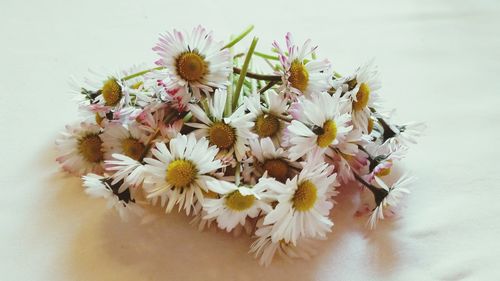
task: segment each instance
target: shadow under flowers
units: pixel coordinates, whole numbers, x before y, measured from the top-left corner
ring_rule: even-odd
[[[398,225],[389,223],[380,224],[376,231],[370,231],[365,227],[366,217],[355,217],[357,202],[353,201],[357,186],[346,186],[335,200],[339,203],[334,207],[332,215],[335,225],[327,240],[318,242],[318,255],[309,260],[294,260],[292,264],[277,257],[270,267],[261,267],[248,251],[253,239],[244,234],[236,238],[222,231],[208,231],[200,232],[189,224],[190,218],[175,212],[167,215],[161,214],[158,219],[148,224],[142,224],[137,220],[122,222],[114,210],[106,210],[104,200],[87,198],[83,192],[80,180],[58,171],[47,178],[47,185],[53,190],[51,198],[44,200],[43,204],[50,204],[54,214],[59,213],[62,221],[58,220],[57,225],[71,224],[69,235],[72,235],[60,258],[60,270],[68,280],[264,280],[331,280],[328,268],[345,266],[351,264],[358,265],[359,261],[368,262],[377,267],[380,272],[390,275],[391,268],[398,265],[397,240],[393,235],[393,231]],[[55,165],[52,154],[48,160],[44,158],[45,165]],[[354,253],[356,255],[347,257],[340,253]]]

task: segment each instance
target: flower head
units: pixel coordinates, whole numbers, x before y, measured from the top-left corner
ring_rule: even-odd
[[[180,135],[169,142],[169,149],[164,142],[156,143],[155,148],[151,150],[154,158],[145,158],[146,166],[145,188],[148,194],[147,198],[163,197],[168,200],[168,204],[166,208],[166,212],[170,212],[175,205],[179,205],[179,209],[184,208],[187,214],[189,214],[197,201],[203,202],[203,191],[207,191],[207,182],[213,179],[209,174],[222,167],[220,161],[214,159],[219,150],[214,146],[209,146],[208,140],[204,138],[197,140],[193,134],[187,135]]]
[[[300,47],[296,45],[292,37],[291,33],[287,33],[285,37],[286,41],[286,48],[282,48],[276,40],[272,46],[277,50],[283,71],[280,75],[282,76],[283,85],[281,91],[290,96],[295,97],[303,94],[308,95],[328,90],[331,86],[330,84],[331,76],[330,64],[328,60],[307,59],[307,56],[315,52],[318,47],[310,47],[311,41],[308,40]]]
[[[189,87],[196,97],[200,97],[201,92],[208,93],[213,91],[211,87],[222,88],[226,85],[228,76],[232,70],[231,60],[231,56],[228,49],[222,49],[223,44],[214,40],[212,32],[208,32],[205,28],[197,25],[190,34],[175,30],[172,33],[168,32],[160,36],[159,43],[153,48],[161,58],[156,63],[161,66],[165,67],[169,73],[170,83],[169,88]]]

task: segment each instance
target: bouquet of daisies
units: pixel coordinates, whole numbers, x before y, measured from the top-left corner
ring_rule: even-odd
[[[358,214],[368,216],[368,225],[373,228],[377,221],[393,214],[411,179],[408,175],[394,179],[393,167],[404,157],[408,147],[423,130],[422,123],[392,124],[389,114],[380,107],[380,86],[375,68],[370,62],[346,77],[338,74],[327,59],[319,59],[310,40],[299,46],[288,32],[284,44],[275,40],[268,54],[256,52],[257,38],[253,40],[245,53],[236,52],[235,45],[251,31],[252,26],[226,44],[215,40],[211,32],[198,25],[190,34],[176,30],[162,34],[153,50],[159,55],[154,67],[135,67],[119,73],[103,75],[87,80],[77,91],[83,120],[66,131],[56,142],[61,154],[57,159],[64,170],[82,177],[86,193],[92,196],[106,198],[109,208],[114,208],[124,220],[132,216],[150,218],[155,208],[168,213],[175,209],[192,217],[192,221],[200,230],[213,227],[237,234],[246,233],[255,239],[250,250],[262,264],[268,265],[275,255],[307,258],[314,253],[315,240],[323,240],[334,225],[331,216],[335,196],[348,188],[362,198]],[[263,66],[269,66],[269,71],[259,71]]]

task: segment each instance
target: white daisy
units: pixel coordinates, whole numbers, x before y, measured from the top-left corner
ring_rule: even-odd
[[[106,159],[111,159],[111,155],[116,153],[125,155],[135,160],[141,160],[145,155],[146,146],[148,141],[148,136],[139,128],[138,124],[134,122],[126,127],[124,125],[117,123],[111,123],[104,127],[104,132],[100,135],[103,142],[103,148]]]
[[[278,53],[283,70],[283,72],[278,74],[282,75],[283,86],[279,89],[286,94],[291,96],[308,95],[328,90],[331,86],[332,71],[330,69],[330,62],[326,60],[307,59],[306,57],[315,51],[317,47],[308,48],[311,42],[309,39],[300,47],[294,43],[291,33],[287,33],[285,37],[286,41],[286,49],[282,49],[277,41],[273,42],[273,46]]]
[[[217,42],[213,39],[212,32],[208,32],[205,28],[198,26],[193,29],[191,34],[174,30],[172,33],[168,32],[160,36],[159,43],[153,48],[161,58],[156,62],[159,66],[164,66],[169,71],[170,83],[170,88],[189,87],[196,97],[200,98],[200,91],[205,93],[212,92],[212,87],[219,88],[223,88],[227,85],[228,76],[232,71],[232,63],[230,53],[228,49],[221,50],[223,46],[223,42]]]
[[[386,191],[386,195],[380,202],[376,202],[377,206],[373,210],[371,215],[367,223],[371,229],[374,229],[378,220],[383,220],[385,216],[393,214],[395,208],[397,208],[402,197],[406,194],[410,193],[410,191],[404,187],[415,181],[413,177],[403,176],[395,183],[389,187],[379,178],[375,176],[375,181],[379,186],[381,188]]]
[[[164,198],[168,199],[168,204],[166,208],[166,212],[170,212],[175,204],[179,205],[179,210],[184,208],[188,215],[197,201],[203,202],[203,190],[207,191],[206,183],[214,178],[208,175],[221,167],[220,161],[214,159],[217,154],[218,150],[215,146],[209,146],[209,142],[204,137],[197,141],[193,133],[189,135],[180,135],[170,141],[168,150],[165,143],[159,142],[152,151],[154,158],[145,158],[144,160],[147,164],[145,168],[147,173],[144,183],[144,187],[148,193],[147,197],[150,199],[160,197],[164,203]]]
[[[390,125],[392,130],[395,134],[388,140],[395,144],[402,144],[407,146],[411,144],[417,144],[417,138],[421,136],[426,128],[425,123],[421,122],[411,122],[401,125]]]
[[[118,185],[113,185],[110,178],[105,178],[105,177],[90,173],[83,177],[83,185],[86,187],[85,192],[92,197],[107,199],[107,208],[114,208],[119,214],[123,221],[127,221],[131,214],[138,216],[142,216],[144,214],[144,210],[139,206],[135,202],[131,195],[130,191],[118,192]]]
[[[122,115],[118,117],[114,115],[112,119],[119,119],[133,112],[133,108],[137,106],[139,107],[144,106],[151,101],[151,94],[144,86],[144,80],[142,76],[138,76],[134,78],[125,80],[129,76],[141,71],[141,68],[135,66],[114,75],[106,76],[92,71],[94,78],[89,78],[85,79],[86,86],[79,88],[80,97],[83,95],[85,101],[80,104],[99,114],[103,117],[102,113],[107,113],[111,111],[115,114]]]
[[[82,122],[77,126],[66,126],[66,132],[63,132],[60,139],[56,140],[56,144],[61,154],[56,160],[62,165],[63,169],[71,173],[82,175],[91,172],[101,173],[104,167],[102,167],[104,156],[102,149],[102,141],[100,137],[101,127],[95,124]]]
[[[287,128],[289,132],[288,141],[290,145],[290,159],[295,160],[312,151],[320,151],[324,152],[329,146],[336,146],[344,142],[347,134],[351,131],[350,118],[349,114],[341,114],[339,107],[340,91],[337,91],[337,93],[331,96],[326,92],[311,96],[311,99],[300,98],[301,107],[303,111],[303,116],[302,120],[293,120]],[[355,151],[350,151],[349,155],[355,153]],[[351,148],[357,149],[357,145]]]
[[[291,162],[288,157],[288,153],[281,147],[276,148],[271,139],[269,138],[264,138],[259,140],[255,139],[250,140],[250,144],[251,152],[254,157],[253,166],[248,168],[248,170],[252,168],[257,176],[262,176],[266,171],[268,176],[274,178],[279,181],[284,183],[287,179],[292,178],[295,174],[293,168],[299,168],[296,162]]]
[[[119,183],[117,182],[122,182],[122,184],[118,190],[119,194],[124,191],[131,186],[137,186],[141,185],[144,180],[145,174],[145,169],[144,165],[140,162],[125,155],[121,154],[112,154],[112,158],[105,161],[105,167],[108,172],[113,172],[112,177],[113,178],[112,185]]]
[[[272,138],[275,143],[279,144],[282,133],[286,125],[282,118],[286,117],[288,107],[286,99],[284,99],[274,91],[266,91],[262,96],[264,100],[263,105],[261,102],[261,95],[256,93],[246,97],[244,102],[246,107],[254,116],[254,126],[251,130],[260,138],[264,138],[268,137]]]
[[[257,225],[257,229],[255,233],[257,240],[253,242],[250,248],[250,253],[253,253],[255,258],[259,258],[259,265],[269,266],[276,254],[288,261],[292,260],[289,258],[296,258],[309,259],[316,254],[316,241],[312,239],[302,237],[297,241],[296,245],[281,240],[277,242],[273,242],[271,238],[273,227],[271,226],[262,226],[262,222],[260,220]]]
[[[254,134],[250,130],[253,126],[251,120],[253,115],[245,112],[246,108],[243,106],[238,107],[230,116],[224,117],[224,110],[226,102],[227,94],[225,90],[216,90],[214,94],[213,99],[208,96],[208,112],[206,112],[198,105],[189,104],[189,108],[192,113],[201,123],[187,123],[187,125],[198,129],[195,132],[198,137],[207,137],[211,145],[216,145],[223,154],[230,155],[234,153],[238,161],[242,160],[247,150],[248,139],[253,138]]]
[[[354,74],[343,79],[345,89],[347,87],[346,97],[350,98],[350,111],[352,115],[352,122],[355,128],[359,129],[364,133],[369,133],[369,123],[371,119],[370,117],[372,113],[370,108],[375,108],[379,106],[380,100],[378,92],[381,86],[378,77],[378,73],[372,62],[369,62],[356,70]]]
[[[238,186],[233,183],[225,181],[214,181],[216,180],[207,182],[207,187],[212,191],[221,195],[220,198],[214,199],[205,199],[202,204],[206,214],[203,219],[209,219],[216,218],[219,228],[227,230],[229,232],[233,230],[237,225],[245,225],[247,217],[254,218],[258,216],[261,212],[267,213],[272,209],[268,202],[262,199],[262,194],[265,189],[262,183],[254,185],[252,188],[244,186]]]
[[[300,237],[312,238],[325,237],[326,233],[331,231],[333,223],[328,217],[329,212],[333,205],[328,196],[332,191],[335,181],[336,175],[331,173],[333,168],[325,164],[317,166],[306,166],[300,173],[291,180],[287,180],[286,184],[276,183],[268,186],[270,190],[278,194],[277,197],[278,203],[273,211],[270,212],[264,219],[264,225],[272,225],[272,231],[271,238],[274,243],[282,240],[287,243],[291,243],[295,246]]]

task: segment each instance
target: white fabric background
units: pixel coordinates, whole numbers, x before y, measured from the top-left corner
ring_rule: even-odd
[[[314,3],[285,1],[202,1],[115,1],[26,1],[2,0],[0,4],[0,149],[0,187],[0,271],[2,280],[452,280],[500,280],[500,222],[499,145],[500,115],[500,3],[495,0],[327,1]],[[319,55],[330,58],[339,73],[346,73],[373,56],[380,68],[386,106],[398,108],[400,121],[421,120],[428,123],[427,136],[411,149],[404,166],[420,179],[414,184],[402,218],[392,223],[382,223],[376,232],[370,233],[363,226],[364,220],[353,218],[354,206],[347,199],[335,208],[333,216],[336,225],[317,256],[311,261],[275,262],[271,268],[262,268],[246,253],[251,241],[246,237],[235,239],[226,234],[209,232],[200,233],[188,225],[188,219],[179,215],[169,215],[165,220],[143,228],[135,223],[122,224],[115,213],[105,210],[103,201],[89,198],[82,192],[79,179],[63,176],[55,162],[54,140],[65,124],[78,120],[68,83],[70,75],[82,78],[88,68],[118,70],[134,63],[151,62],[157,57],[151,50],[159,33],[175,27],[188,29],[200,23],[215,31],[216,37],[222,40],[254,22],[260,40],[258,50],[267,51],[273,39],[282,39],[286,31],[292,31],[300,41],[310,38],[320,46]],[[240,47],[246,49],[247,39]]]

